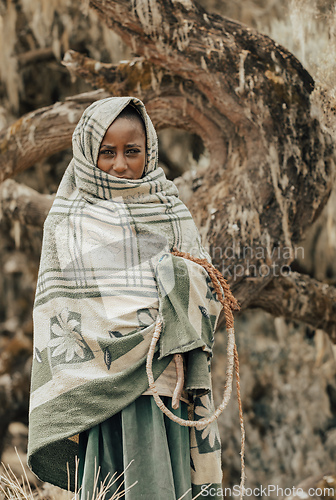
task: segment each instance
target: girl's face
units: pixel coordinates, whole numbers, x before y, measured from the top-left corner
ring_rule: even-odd
[[[140,122],[141,118],[132,118],[118,117],[107,130],[105,135],[101,143],[98,158],[97,167],[103,171],[115,177],[130,179],[140,179],[144,171],[146,159],[146,137],[143,124]]]

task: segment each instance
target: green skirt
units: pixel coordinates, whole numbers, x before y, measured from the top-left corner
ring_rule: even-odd
[[[98,425],[80,434],[79,441],[79,485],[81,489],[81,500],[90,500],[98,493],[102,482],[108,481],[113,477],[114,482],[109,489],[106,499],[114,498],[125,498],[125,500],[177,500],[181,498],[185,500],[192,500],[193,496],[201,491],[198,486],[196,489],[192,486],[191,479],[190,448],[190,435],[188,427],[183,427],[167,418],[157,406],[152,396],[145,395],[140,397],[120,412]],[[178,410],[172,410],[170,397],[162,397],[165,404],[172,412],[184,419],[188,419],[188,405],[182,401]],[[123,491],[124,495],[117,496]],[[222,498],[221,495],[214,498]]]

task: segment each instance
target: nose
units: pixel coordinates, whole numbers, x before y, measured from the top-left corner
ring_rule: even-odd
[[[120,153],[117,153],[115,157],[113,166],[113,170],[117,172],[122,172],[126,170],[127,168],[126,158],[125,158],[124,154]]]

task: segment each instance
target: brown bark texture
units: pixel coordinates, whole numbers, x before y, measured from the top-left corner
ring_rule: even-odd
[[[314,81],[293,55],[268,37],[231,20],[209,14],[189,0],[183,2],[158,0],[151,2],[142,1],[92,0],[90,5],[110,28],[117,32],[132,49],[136,57],[119,65],[103,64],[71,51],[64,57],[64,63],[73,74],[84,78],[96,87],[114,95],[132,94],[143,99],[157,129],[174,126],[198,134],[209,151],[211,162],[209,168],[187,173],[176,181],[180,189],[181,197],[188,205],[215,264],[229,281],[243,309],[253,303],[263,289],[278,274],[282,265],[290,263],[293,258],[293,249],[325,204],[330,192],[335,158],[333,140],[321,127],[311,102]],[[69,145],[72,131],[80,114],[90,101],[103,95],[98,93],[88,98],[83,95],[27,115],[1,134],[2,159],[0,165],[1,179],[12,176],[35,162]]]
[[[1,184],[0,185],[0,212],[2,217],[6,217],[18,221],[22,224],[42,227],[45,219],[51,207],[54,197],[53,195],[40,194],[35,190],[25,185],[18,183],[11,179],[8,179]]]
[[[270,313],[275,316],[283,316],[290,320],[303,322],[311,326],[316,329],[324,330],[329,336],[332,342],[336,344],[336,288],[327,284],[314,279],[309,276],[295,272],[289,272],[288,274],[272,280],[261,292],[258,296],[255,297],[249,307],[258,307]]]
[[[30,167],[42,159],[50,156],[71,146],[71,139],[73,131],[84,109],[97,99],[106,97],[106,93],[101,90],[82,94],[68,99],[64,102],[59,102],[50,106],[41,108],[25,115],[15,122],[9,127],[0,131],[0,183],[6,179],[14,176]]]

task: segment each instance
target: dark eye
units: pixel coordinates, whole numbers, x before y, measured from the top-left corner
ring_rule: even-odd
[[[101,156],[102,155],[107,156],[112,155],[115,153],[113,152],[115,151],[106,149],[104,150],[99,151],[99,155]]]
[[[140,153],[141,151],[137,148],[133,148],[126,150],[126,154],[129,155],[135,155]]]

